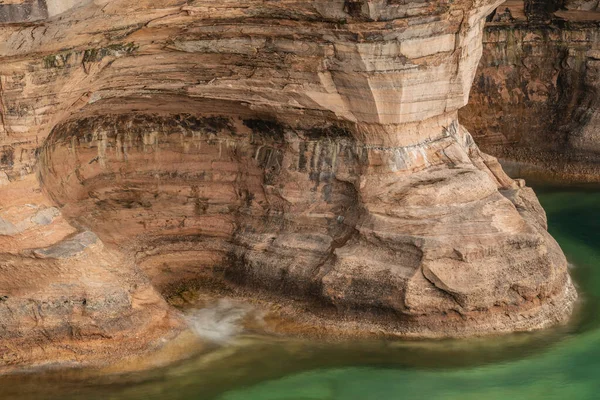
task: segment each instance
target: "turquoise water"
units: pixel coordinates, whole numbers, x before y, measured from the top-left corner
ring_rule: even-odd
[[[146,399],[283,400],[320,400],[483,399],[487,400],[556,399],[600,399],[600,188],[544,188],[536,190],[549,216],[550,231],[561,245],[573,267],[572,272],[582,299],[580,308],[571,326],[539,333],[511,335],[502,338],[427,342],[377,342],[334,344],[255,337],[243,337],[231,344],[177,365],[149,373],[82,381],[71,375],[33,375],[22,378],[0,379],[0,399],[110,399],[121,400]]]

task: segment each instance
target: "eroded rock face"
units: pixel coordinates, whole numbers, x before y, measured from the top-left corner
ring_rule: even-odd
[[[499,7],[484,30],[484,54],[478,71],[469,105],[461,111],[461,120],[474,136],[483,150],[512,163],[524,173],[537,175],[541,178],[573,182],[600,182],[599,100],[600,78],[600,12],[596,11],[598,2],[592,1],[566,1],[559,10],[559,3],[536,1],[537,7],[529,7],[522,1],[513,1]]]
[[[84,351],[93,343],[118,345],[137,334],[137,350],[181,329],[181,320],[161,298],[192,282],[216,281],[301,302],[302,318],[348,336],[376,332],[415,337],[463,336],[538,329],[566,321],[576,298],[561,250],[546,231],[544,213],[531,190],[505,176],[495,158],[482,154],[457,119],[457,110],[466,103],[480,53],[484,18],[499,4],[494,2],[298,1],[178,1],[131,2],[116,0],[80,4],[58,16],[31,25],[9,24],[0,30],[1,134],[0,251],[11,263],[0,264],[6,295],[0,303],[0,310],[22,307],[0,339],[0,348],[15,365],[43,360],[44,356],[21,358],[33,345],[67,342],[79,361],[108,360],[108,355]],[[22,335],[28,301],[44,304],[65,298],[68,302],[49,311],[56,327],[35,343]],[[66,272],[21,288],[23,276],[46,267]],[[77,314],[88,319],[77,319],[79,336],[65,328]],[[90,301],[99,312],[89,314]],[[92,273],[104,278],[86,281]],[[59,290],[41,291],[43,284]],[[17,350],[13,336],[21,337]]]

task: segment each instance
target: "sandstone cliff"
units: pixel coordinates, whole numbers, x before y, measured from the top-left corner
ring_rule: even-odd
[[[162,0],[144,1],[106,0],[62,2],[18,0],[0,5],[0,132],[0,356],[4,368],[48,361],[102,362],[126,353],[148,350],[184,328],[180,316],[162,299],[192,285],[208,292],[216,283],[295,302],[289,317],[322,327],[328,334],[363,335],[373,332],[416,337],[464,336],[537,329],[566,321],[576,298],[561,250],[547,233],[544,213],[531,190],[505,176],[495,159],[480,152],[457,118],[458,109],[465,106],[482,49],[482,31],[486,16],[499,5],[496,1],[294,0]]]
[[[484,52],[468,107],[461,110],[461,120],[474,136],[482,149],[515,165],[524,173],[537,175],[541,178],[565,181],[600,182],[600,138],[599,134],[600,78],[600,14],[597,1],[585,1],[547,2],[514,0],[500,6],[490,18],[484,32]]]

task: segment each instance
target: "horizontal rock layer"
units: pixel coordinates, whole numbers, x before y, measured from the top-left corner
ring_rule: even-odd
[[[206,281],[270,293],[278,299],[297,299],[312,305],[304,317],[319,325],[325,317],[334,334],[336,322],[359,321],[354,335],[384,330],[388,334],[418,337],[464,336],[537,329],[567,321],[576,296],[560,248],[547,233],[544,213],[531,190],[507,177],[494,158],[481,153],[457,118],[457,110],[466,104],[480,54],[484,19],[498,2],[297,1],[143,1],[100,0],[75,4],[63,14],[23,25],[16,17],[0,28],[0,257],[7,260],[0,311],[11,317],[0,340],[0,354],[14,366],[70,358],[54,349],[64,345],[78,362],[108,361],[112,355],[88,349],[105,342],[110,350],[136,342],[129,352],[146,349],[183,329],[180,317],[159,297]],[[39,338],[25,337],[29,307],[40,310]],[[31,350],[39,345],[49,351],[43,356]],[[44,270],[58,271],[45,279]],[[23,286],[24,276],[35,276]]]
[[[518,172],[546,179],[585,182],[600,182],[600,137],[598,133],[598,99],[600,55],[600,13],[594,10],[598,2],[567,2],[567,10],[554,12],[529,12],[522,1],[512,1],[499,7],[484,31],[484,53],[475,81],[469,105],[460,112],[461,120],[472,133],[483,150],[503,159],[518,168]]]

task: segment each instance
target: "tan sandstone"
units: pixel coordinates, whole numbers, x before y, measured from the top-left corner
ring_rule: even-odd
[[[263,293],[290,305],[284,318],[324,327],[332,334],[364,335],[379,332],[406,337],[455,337],[535,330],[567,321],[576,296],[561,249],[546,231],[545,216],[532,190],[506,176],[495,159],[480,152],[469,133],[458,122],[457,111],[466,104],[482,48],[482,31],[486,16],[500,3],[490,0],[403,2],[393,0],[327,1],[291,0],[158,0],[148,1],[98,0],[77,3],[57,16],[51,3],[36,16],[12,3],[0,6],[0,126],[0,371],[56,361],[82,364],[112,361],[125,355],[150,351],[185,328],[180,315],[163,300],[192,286],[208,291],[216,282],[240,291]]]

